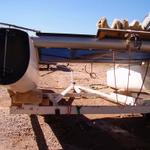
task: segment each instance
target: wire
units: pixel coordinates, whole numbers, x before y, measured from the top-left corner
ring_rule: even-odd
[[[116,98],[118,104],[118,98],[117,91],[117,87],[116,74],[116,64],[115,59],[116,55],[115,57],[115,51],[113,51],[113,58],[114,72],[114,80],[115,84]]]
[[[97,77],[96,73],[93,72],[93,63],[91,63],[91,65],[90,72],[87,71],[87,63],[85,66],[85,71],[88,75],[89,74],[92,79],[96,79]]]
[[[136,100],[135,98],[135,103],[134,103],[135,105],[142,91],[145,81],[149,68],[150,61],[148,61],[145,73],[142,84],[140,90],[137,95]]]
[[[9,28],[12,27],[25,30],[34,32],[39,33],[41,32],[38,30],[28,28],[24,27],[11,24],[0,22],[0,24],[5,26],[9,26]]]
[[[128,71],[129,69],[128,74],[127,87],[127,95],[129,91],[129,89],[130,78],[131,64],[131,52],[130,45],[128,45]],[[126,95],[126,99],[125,104],[126,104],[128,97]],[[130,44],[129,42],[128,44]]]

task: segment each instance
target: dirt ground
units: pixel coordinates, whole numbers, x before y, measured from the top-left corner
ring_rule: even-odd
[[[108,150],[112,149],[119,150],[150,150],[150,120],[143,118],[140,114],[108,115],[74,115],[70,116],[64,115],[60,116],[44,115],[46,116],[34,115],[29,116],[25,114],[19,115],[9,114],[8,106],[10,106],[10,99],[6,89],[2,87],[0,89],[0,150],[52,150],[62,149],[69,150]],[[39,88],[51,89],[57,92],[62,90],[66,87],[71,83],[72,77],[70,70],[72,69],[74,70],[73,75],[74,82],[85,86],[89,86],[92,88],[105,91],[110,90],[109,88],[105,86],[106,80],[106,70],[112,66],[107,64],[103,65],[93,64],[93,75],[91,79],[90,75],[91,67],[92,66],[84,64],[72,64],[68,66],[65,64],[58,64],[57,67],[53,65],[50,71],[44,71],[40,72],[41,78],[39,84]],[[112,105],[112,104],[102,99],[92,99],[94,100],[87,99],[86,101],[82,99],[78,99],[74,104],[78,104],[95,105]]]

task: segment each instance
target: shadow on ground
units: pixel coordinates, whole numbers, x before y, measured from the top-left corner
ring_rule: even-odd
[[[108,150],[112,149],[119,150],[149,150],[150,148],[150,122],[141,117],[119,118],[112,118],[100,119],[90,120],[84,116],[83,115],[75,116],[54,116],[49,115],[45,116],[45,121],[50,127],[51,128],[58,139],[63,148],[64,149],[81,150],[79,149],[94,150],[100,149],[103,150]]]
[[[38,149],[41,150],[48,150],[48,146],[46,142],[46,140],[44,136],[43,132],[39,123],[38,118],[36,115],[31,115],[30,118],[32,127],[35,135],[35,139],[37,143]]]

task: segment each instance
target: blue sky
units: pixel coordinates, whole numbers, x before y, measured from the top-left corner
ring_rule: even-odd
[[[96,24],[100,17],[106,16],[110,25],[114,18],[124,19],[128,19],[130,23],[134,19],[138,19],[136,20],[142,21],[147,13],[150,12],[150,0],[111,0],[1,0],[0,7],[0,22],[5,22],[36,29],[47,32],[70,33],[79,33],[92,34],[96,34]]]

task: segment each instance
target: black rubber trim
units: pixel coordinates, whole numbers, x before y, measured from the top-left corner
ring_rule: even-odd
[[[73,34],[59,33],[44,33],[40,32],[35,34],[38,36],[55,36],[68,37],[78,37],[83,38],[81,37],[86,38],[84,37],[95,38],[96,36],[96,35],[82,34]]]
[[[6,85],[14,83],[20,79],[23,76],[27,69],[29,64],[30,54],[29,38],[27,33],[23,31],[15,29],[9,28],[0,28],[0,84],[2,85]],[[7,34],[7,38],[6,36]]]

